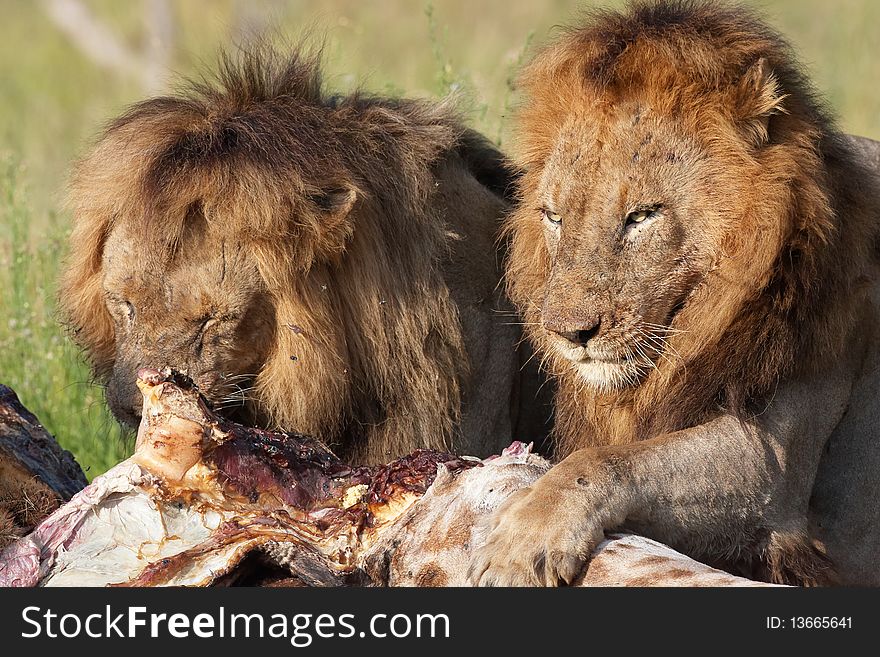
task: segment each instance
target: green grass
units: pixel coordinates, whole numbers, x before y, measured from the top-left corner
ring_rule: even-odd
[[[40,3],[23,0],[0,0],[0,153],[0,382],[11,386],[93,477],[126,455],[128,445],[106,410],[101,389],[89,383],[89,371],[57,322],[54,305],[55,284],[66,244],[69,216],[61,209],[65,179],[71,163],[104,121],[146,93],[137,79],[100,69],[78,51],[43,15]],[[179,0],[172,4],[176,29],[172,69],[185,76],[211,65],[220,49],[235,41],[236,7],[269,11],[279,41],[295,41],[307,31],[324,38],[328,86],[341,92],[360,86],[383,93],[435,97],[454,92],[469,111],[471,124],[504,146],[508,143],[506,117],[515,105],[514,72],[528,50],[553,35],[553,26],[574,21],[581,3],[559,0],[482,0],[478,4],[455,0],[398,0],[236,3],[231,0]],[[787,34],[847,131],[880,139],[880,12],[880,3],[870,0],[766,0],[757,2],[775,25]],[[145,37],[139,1],[84,0],[130,47],[138,47]]]
[[[0,240],[0,307],[3,311],[0,327],[0,370],[2,382],[16,390],[22,400],[57,437],[62,446],[73,451],[89,477],[102,472],[126,456],[131,440],[125,438],[109,414],[103,401],[101,388],[91,384],[88,371],[77,350],[69,341],[54,317],[55,282],[66,235],[66,218],[62,219],[56,214],[38,218],[28,199],[21,166],[14,157],[7,155],[0,158],[0,224],[10,239]],[[45,227],[37,233],[33,227],[41,225]]]

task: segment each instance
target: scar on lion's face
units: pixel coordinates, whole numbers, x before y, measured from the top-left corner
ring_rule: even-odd
[[[555,352],[571,363],[585,381],[599,388],[614,388],[637,383],[663,356],[676,314],[712,264],[714,235],[722,223],[718,216],[723,207],[712,175],[718,163],[709,164],[699,143],[678,133],[673,122],[652,112],[650,107],[623,105],[609,121],[601,126],[573,115],[564,126],[541,175],[535,221],[541,221],[552,268],[541,305],[542,326]]]

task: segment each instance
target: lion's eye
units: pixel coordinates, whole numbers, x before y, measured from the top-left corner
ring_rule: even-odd
[[[220,322],[216,317],[210,317],[202,321],[200,332],[201,331],[203,333]]]
[[[660,212],[658,208],[654,208],[650,209],[642,209],[631,212],[626,216],[625,223],[625,227],[627,228],[644,223],[657,218],[660,216]]]
[[[225,328],[228,328],[230,324],[235,321],[235,317],[231,315],[208,315],[198,320],[198,334],[200,338],[213,331],[221,331]]]
[[[205,338],[209,330],[219,323],[219,319],[213,316],[208,316],[199,320],[199,328],[195,338],[195,351],[197,357],[201,357]]]
[[[558,214],[551,211],[547,209],[541,209],[543,219],[547,221],[554,226],[560,226],[562,223],[562,217]]]
[[[110,291],[105,292],[106,304],[107,309],[116,320],[124,320],[125,324],[130,324],[134,321],[136,314],[136,310],[132,303],[120,295]]]

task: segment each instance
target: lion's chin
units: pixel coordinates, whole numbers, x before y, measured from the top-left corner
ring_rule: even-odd
[[[615,358],[611,353],[601,349],[582,347],[574,347],[561,341],[556,341],[552,348],[573,370],[581,381],[600,392],[609,392],[636,385],[640,382],[643,372],[638,363],[632,359]]]
[[[627,361],[618,362],[595,360],[584,360],[576,362],[572,362],[572,366],[581,380],[601,392],[607,392],[638,384],[641,372],[634,363]]]

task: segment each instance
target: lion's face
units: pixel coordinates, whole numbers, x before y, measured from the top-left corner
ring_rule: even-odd
[[[710,155],[693,140],[678,132],[677,124],[654,114],[649,108],[634,104],[618,107],[601,125],[572,115],[562,128],[530,198],[523,203],[520,212],[531,212],[533,222],[540,222],[549,260],[549,274],[543,286],[543,298],[531,299],[539,318],[538,337],[557,362],[575,369],[581,380],[599,389],[610,390],[638,383],[660,357],[669,357],[666,343],[675,332],[673,321],[690,294],[711,267],[721,236],[723,193],[713,175],[735,164]]]
[[[115,357],[107,382],[107,400],[115,416],[124,423],[136,426],[141,416],[142,396],[135,384],[135,374],[140,366],[158,367],[169,366],[188,372],[206,397],[220,407],[241,412],[251,396],[248,392],[269,351],[274,329],[274,312],[255,266],[242,254],[242,247],[219,239],[191,239],[183,242],[173,260],[157,262],[138,249],[139,240],[133,238],[123,223],[116,227],[109,236],[103,255],[103,294],[114,325]]]

